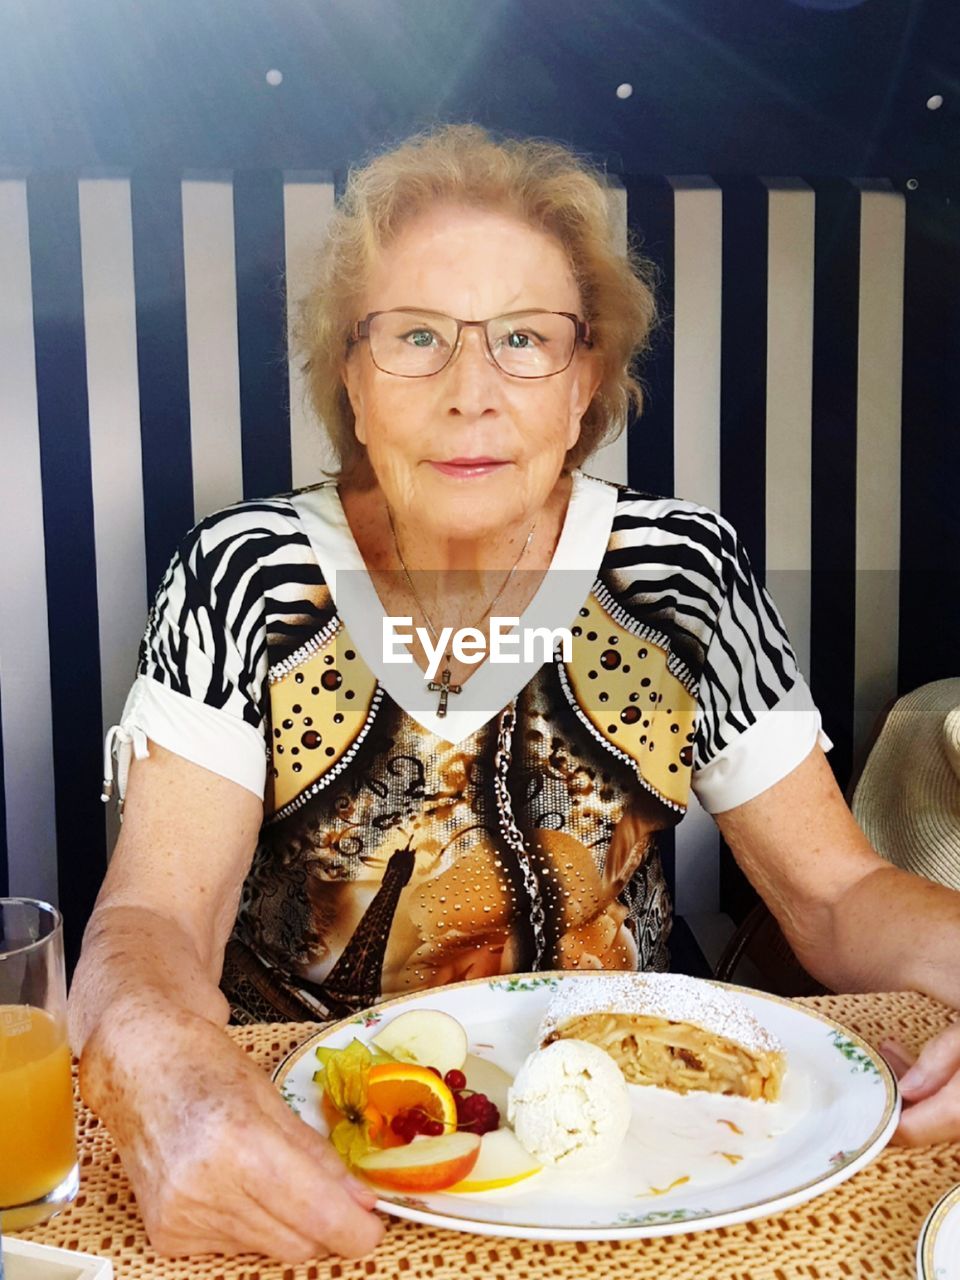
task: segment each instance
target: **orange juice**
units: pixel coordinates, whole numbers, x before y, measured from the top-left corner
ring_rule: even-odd
[[[69,1049],[64,1032],[47,1012],[27,1006],[0,1005],[0,1208],[40,1200],[62,1182],[77,1162]]]

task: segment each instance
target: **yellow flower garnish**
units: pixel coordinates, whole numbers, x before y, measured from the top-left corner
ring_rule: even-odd
[[[338,1050],[318,1046],[316,1054],[322,1065],[322,1070],[315,1073],[314,1080],[321,1085],[333,1105],[344,1117],[333,1129],[329,1140],[348,1165],[353,1165],[371,1146],[367,1108],[368,1077],[373,1058],[368,1047],[355,1038],[346,1048]]]

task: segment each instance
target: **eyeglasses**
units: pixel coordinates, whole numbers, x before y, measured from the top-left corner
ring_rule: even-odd
[[[589,325],[574,314],[563,312],[527,311],[506,314],[485,320],[463,320],[428,310],[401,308],[372,312],[357,323],[349,341],[350,346],[366,338],[374,365],[383,372],[400,377],[425,377],[441,372],[459,352],[463,328],[475,326],[483,330],[487,355],[502,372],[517,378],[544,378],[563,372],[570,364],[578,344],[592,346]]]

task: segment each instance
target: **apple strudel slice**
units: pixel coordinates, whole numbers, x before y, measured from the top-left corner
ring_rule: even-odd
[[[683,1094],[693,1089],[776,1102],[786,1064],[782,1046],[734,994],[710,982],[671,973],[610,973],[564,981],[552,997],[539,1030],[541,1047],[559,1039],[582,1039],[603,1048],[617,1063],[629,1083],[661,1086]]]

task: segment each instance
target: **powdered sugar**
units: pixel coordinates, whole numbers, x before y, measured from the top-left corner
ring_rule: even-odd
[[[609,972],[595,976],[570,978],[562,983],[551,999],[540,1027],[541,1045],[570,1019],[598,1012],[642,1014],[696,1025],[711,1033],[726,1037],[753,1052],[782,1052],[782,1045],[753,1015],[735,995],[712,983],[678,974],[656,973]]]

